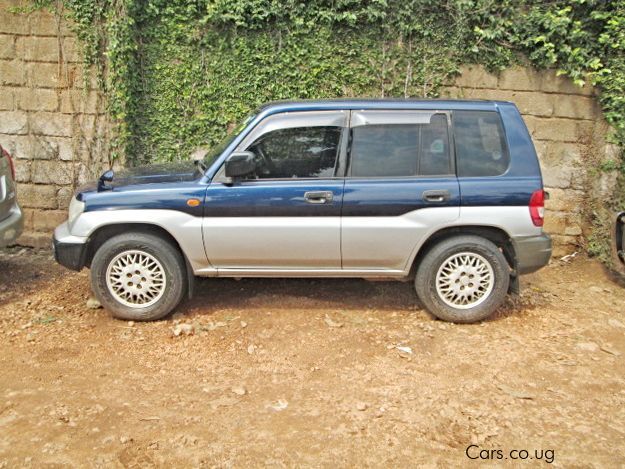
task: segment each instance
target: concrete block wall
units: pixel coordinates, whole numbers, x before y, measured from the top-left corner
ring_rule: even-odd
[[[93,177],[108,165],[106,147],[106,122],[103,99],[93,79],[86,83],[79,45],[64,22],[50,12],[14,13],[16,7],[24,7],[23,2],[12,0],[0,0],[0,142],[15,158],[19,200],[25,214],[25,230],[18,243],[25,246],[46,247],[50,245],[50,235],[53,229],[66,218],[66,209],[76,186]]]
[[[532,136],[540,160],[545,186],[551,197],[546,204],[546,217],[545,228],[553,237],[556,255],[566,254],[576,249],[580,243],[582,234],[589,234],[583,222],[587,182],[587,170],[591,165],[590,161],[597,161],[615,150],[605,142],[607,129],[593,88],[589,86],[579,87],[566,77],[556,76],[555,71],[539,71],[526,67],[515,67],[504,71],[498,76],[489,73],[481,66],[463,67],[461,73],[453,83],[443,89],[442,96],[455,98],[504,100],[514,102],[522,114]]]

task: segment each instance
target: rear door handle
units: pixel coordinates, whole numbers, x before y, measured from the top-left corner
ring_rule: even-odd
[[[449,200],[451,196],[450,192],[447,190],[429,190],[423,192],[423,198],[426,202],[437,203],[441,203]]]
[[[307,203],[314,204],[325,204],[333,202],[333,191],[308,191],[310,192],[305,192],[304,197]]]

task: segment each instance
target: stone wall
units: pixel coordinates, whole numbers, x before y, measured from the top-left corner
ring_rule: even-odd
[[[94,79],[86,83],[78,44],[64,23],[53,14],[43,11],[28,13],[12,13],[15,7],[25,6],[23,2],[0,0],[0,144],[15,157],[18,186],[18,198],[25,214],[25,230],[18,242],[23,245],[41,247],[50,245],[50,235],[54,227],[66,219],[66,209],[76,186],[98,173],[107,163],[104,149],[106,128],[102,97],[96,90]]]
[[[545,186],[551,197],[546,204],[546,215],[545,228],[553,237],[556,246],[555,255],[571,252],[583,242],[582,234],[589,234],[583,222],[586,195],[586,189],[590,184],[587,170],[617,149],[605,142],[607,126],[603,119],[593,88],[589,86],[581,87],[574,85],[570,79],[556,76],[555,71],[538,71],[524,67],[516,67],[504,71],[498,76],[489,73],[479,66],[465,67],[455,81],[443,90],[442,95],[454,98],[503,100],[514,102],[522,114],[531,134],[540,160]]]
[[[18,243],[30,246],[48,246],[50,233],[66,216],[65,211],[76,185],[95,177],[108,165],[107,128],[102,97],[93,79],[85,81],[78,43],[61,20],[50,13],[39,11],[28,14],[13,14],[10,9],[22,4],[16,0],[0,0],[0,143],[16,157],[19,199],[25,213],[26,229]],[[515,102],[521,111],[533,137],[541,161],[545,183],[551,197],[547,204],[546,230],[552,234],[559,254],[575,250],[587,234],[583,222],[587,183],[586,169],[613,149],[603,141],[607,130],[592,87],[577,88],[569,79],[556,76],[555,72],[541,72],[521,67],[509,69],[497,76],[487,73],[482,67],[466,67],[455,81],[443,90],[444,97],[508,100]]]

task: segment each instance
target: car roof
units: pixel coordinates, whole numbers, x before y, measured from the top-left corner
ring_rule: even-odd
[[[258,113],[265,112],[271,114],[278,112],[287,112],[321,110],[336,110],[340,109],[351,110],[422,110],[488,110],[492,111],[497,110],[498,105],[511,104],[504,101],[476,100],[434,99],[368,98],[344,98],[342,99],[304,100],[291,100],[270,102],[263,105],[258,109]]]

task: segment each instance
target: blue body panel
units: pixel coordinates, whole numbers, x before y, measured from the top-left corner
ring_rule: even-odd
[[[199,181],[167,183],[156,183],[129,185],[115,188],[109,191],[99,192],[92,191],[80,193],[81,200],[85,202],[85,211],[110,210],[151,209],[160,209],[180,211],[194,216],[201,217],[203,213],[203,204],[206,191],[206,185],[199,182]],[[187,204],[188,199],[197,199],[201,202],[197,207],[192,207]]]
[[[97,192],[94,185],[79,191],[78,198],[86,203],[85,211],[136,209],[165,209],[181,211],[194,216],[298,216],[394,216],[422,208],[437,206],[512,206],[527,205],[533,191],[543,188],[537,156],[528,131],[515,105],[507,102],[484,101],[428,100],[381,100],[349,99],[343,100],[285,102],[270,103],[260,108],[256,115],[239,135],[235,137],[202,176],[188,163],[134,168],[116,175],[109,191]],[[510,155],[510,166],[503,175],[495,177],[391,178],[339,178],[320,180],[257,180],[228,185],[210,182],[227,157],[262,119],[277,113],[328,110],[365,110],[435,110],[450,111],[463,110],[495,111],[500,113]],[[304,199],[304,191],[333,191],[334,197],[332,204],[309,204]],[[447,190],[451,196],[443,203],[426,202],[422,196],[425,190]],[[201,203],[198,207],[190,207],[186,202],[192,198],[200,199]]]
[[[542,181],[540,176],[530,177],[514,177],[500,176],[498,177],[492,177],[458,178],[461,190],[462,198],[461,206],[527,206],[533,192],[542,188]]]
[[[437,178],[414,178],[346,179],[343,201],[342,216],[399,216],[412,211],[424,208],[456,206],[460,205],[460,194],[458,181],[455,177]],[[423,193],[430,190],[447,190],[450,195],[449,199],[442,202],[429,202],[424,199]]]
[[[234,185],[227,185],[220,183],[212,183],[206,193],[204,213],[206,217],[266,217],[273,216],[296,217],[325,216],[340,216],[344,179],[293,179],[268,181],[257,180],[243,181]],[[305,201],[304,194],[310,191],[330,191],[334,194],[332,203],[324,204],[312,204]]]

